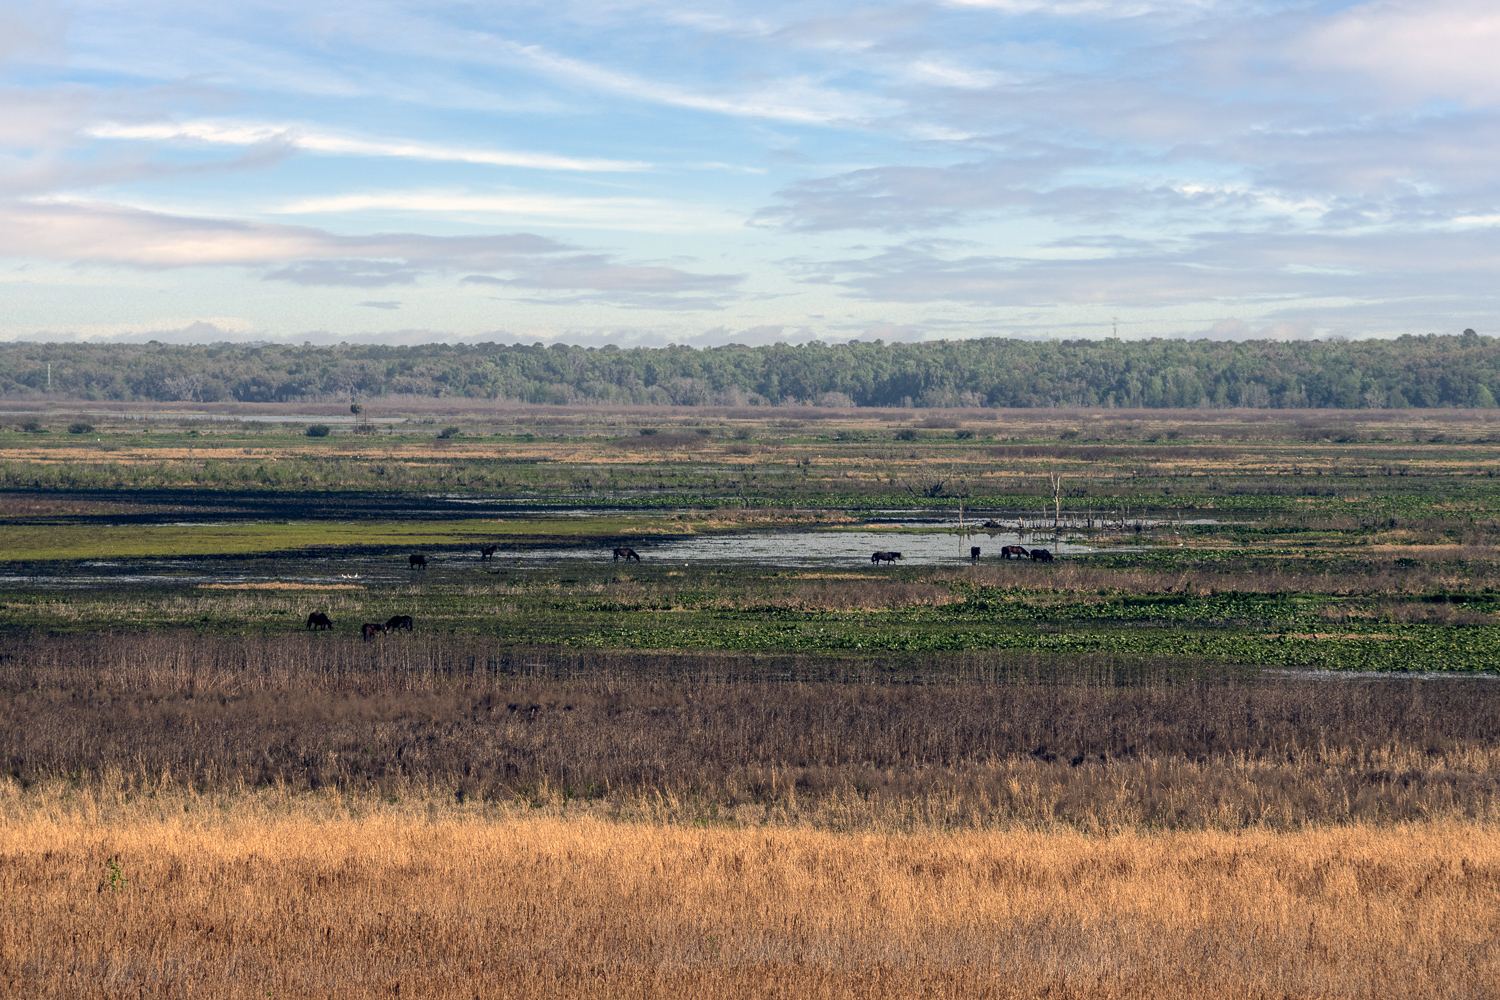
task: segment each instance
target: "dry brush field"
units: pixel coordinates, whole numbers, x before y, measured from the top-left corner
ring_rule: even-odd
[[[1500,979],[1500,849],[1488,826],[1450,822],[1382,828],[1090,835],[1072,831],[834,833],[805,828],[702,829],[537,815],[480,818],[450,809],[269,796],[225,802],[185,793],[126,803],[111,795],[49,796],[18,805],[12,785],[0,839],[0,979],[8,996],[65,997],[1020,997],[1114,998],[1489,997]]]
[[[37,638],[0,650],[0,994],[33,997],[1309,997],[1492,997],[1500,977],[1500,687],[1485,679],[1309,681],[1139,675],[1106,683],[1104,671],[1031,672],[1018,663],[997,680],[914,684],[724,680],[754,664],[696,655],[586,656],[546,677],[514,673],[457,638],[392,646],[374,670],[364,645],[158,636],[113,643]]]

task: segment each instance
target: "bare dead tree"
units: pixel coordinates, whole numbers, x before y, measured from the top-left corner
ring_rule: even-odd
[[[898,478],[900,485],[914,496],[922,498],[965,497],[969,496],[967,476],[959,472],[953,465],[946,472],[927,468],[917,470],[912,475]]]
[[[1060,474],[1056,472],[1049,472],[1049,479],[1054,499],[1054,533],[1060,529],[1060,501],[1063,480]]]

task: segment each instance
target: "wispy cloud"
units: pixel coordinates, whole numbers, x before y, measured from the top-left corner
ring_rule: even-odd
[[[138,124],[104,123],[90,126],[85,133],[99,139],[171,141],[238,146],[272,145],[323,155],[394,158],[559,171],[594,172],[618,172],[646,170],[651,165],[640,161],[579,158],[539,153],[473,148],[335,134],[304,125],[200,120]]]
[[[879,95],[830,88],[811,76],[801,75],[778,78],[773,85],[757,87],[738,94],[709,94],[700,89],[682,87],[555,53],[539,45],[524,45],[497,38],[497,43],[523,61],[573,85],[580,85],[655,103],[737,117],[762,118],[792,123],[822,125],[863,122],[896,111],[898,104]]]
[[[603,253],[578,253],[574,247],[526,233],[486,236],[444,237],[407,233],[343,236],[315,228],[177,216],[98,204],[0,202],[0,256],[153,269],[224,266],[258,268],[262,280],[305,287],[379,288],[416,285],[425,278],[468,274],[459,283],[547,293],[558,304],[587,299],[635,308],[718,309],[742,281],[744,275],[692,272],[660,264],[634,264]],[[397,308],[393,305],[365,302],[373,308]]]
[[[742,218],[711,206],[693,207],[650,198],[583,198],[535,193],[478,193],[430,190],[361,192],[298,199],[270,209],[277,215],[322,215],[377,211],[473,218],[505,217],[516,223],[547,226],[656,232],[696,232],[739,229]]]
[[[1286,48],[1306,72],[1323,75],[1332,69],[1353,72],[1378,85],[1388,98],[1407,104],[1442,97],[1468,105],[1493,105],[1500,97],[1500,75],[1495,72],[1495,53],[1500,50],[1500,10],[1487,0],[1377,0],[1348,7],[1292,38]]]
[[[335,259],[299,262],[268,272],[263,279],[270,281],[284,281],[299,285],[314,286],[382,287],[415,284],[421,272],[405,263],[355,259]]]
[[[172,268],[226,265],[260,265],[299,260],[375,259],[421,261],[428,265],[472,269],[504,262],[521,255],[549,254],[567,249],[563,244],[532,234],[454,237],[404,233],[344,237],[316,228],[164,214],[99,203],[0,201],[0,256],[121,265],[144,268]]]
[[[601,254],[579,254],[529,260],[510,268],[508,275],[471,274],[462,279],[461,284],[501,286],[550,293],[554,298],[531,301],[562,302],[605,301],[622,307],[682,310],[720,309],[725,298],[744,280],[744,275],[691,273],[663,265],[627,265]]]
[[[963,251],[970,248],[941,241],[913,241],[862,257],[804,264],[807,281],[836,285],[852,296],[878,302],[964,302],[982,306],[1032,307],[1065,304],[1113,304],[1149,309],[1196,303],[1278,303],[1285,313],[1295,302],[1425,300],[1444,310],[1455,298],[1491,303],[1500,296],[1493,288],[1492,274],[1500,265],[1500,249],[1490,232],[1392,234],[1199,233],[1192,238],[1155,244],[1124,240],[1090,254],[1051,257],[1012,257]]]

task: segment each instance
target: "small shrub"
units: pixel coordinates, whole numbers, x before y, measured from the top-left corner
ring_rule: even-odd
[[[1061,432],[1059,435],[1060,440],[1074,440],[1078,438],[1080,432],[1075,429],[1068,429]]]
[[[94,431],[94,426],[86,422],[75,422],[69,425],[67,429],[68,433],[78,435],[90,433]]]
[[[658,434],[658,430],[655,428],[641,428],[638,433],[642,436],[652,436]]]
[[[328,425],[318,424],[307,426],[306,432],[306,436],[313,437],[323,437],[330,435],[330,429]]]
[[[451,439],[462,435],[462,428],[456,425],[450,425],[443,428],[436,436],[441,439]]]
[[[48,431],[37,421],[26,421],[22,426],[22,430],[29,433],[45,433]]]
[[[895,435],[895,440],[910,441],[917,439],[918,436],[915,430],[909,428],[898,431]]]
[[[971,429],[960,429],[955,432],[955,438],[963,440],[971,439],[975,437],[975,432]]]

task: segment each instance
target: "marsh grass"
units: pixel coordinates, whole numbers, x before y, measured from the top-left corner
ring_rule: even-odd
[[[677,818],[755,825],[801,822],[840,829],[985,828],[1063,823],[1086,829],[1299,827],[1305,824],[1495,818],[1500,799],[1500,686],[1486,681],[1243,681],[1149,663],[991,655],[916,659],[878,671],[859,661],[809,658],[491,649],[478,642],[426,639],[384,645],[301,636],[260,642],[153,636],[124,644],[42,639],[6,650],[0,664],[0,758],[7,774],[29,788],[65,779],[81,788],[123,779],[144,790],[171,781],[203,790],[254,787],[488,802],[587,803],[590,810],[635,817],[665,808]]]
[[[110,791],[21,793],[5,782],[0,840],[0,978],[16,996],[81,998],[156,995],[187,997],[845,997],[1143,998],[1482,997],[1500,976],[1500,843],[1485,823],[1310,830],[1089,835],[1067,830],[835,834],[801,826],[744,830],[617,822],[526,808],[481,812],[468,805],[260,793],[226,799],[179,790],[148,797]]]
[[[956,468],[993,505],[1022,504],[1050,494],[1049,472],[1069,477],[1068,509],[1232,507],[1288,515],[1303,498],[1359,503],[1362,514],[1372,486],[1426,503],[1437,485],[1445,495],[1461,486],[1464,501],[1493,516],[1488,480],[1499,470],[1488,448],[1494,429],[1482,413],[1459,411],[1348,412],[1016,411],[946,410],[939,415],[900,410],[603,408],[596,412],[559,408],[391,399],[392,410],[414,414],[396,433],[306,438],[303,427],[220,423],[164,412],[152,420],[96,415],[98,440],[0,432],[0,487],[68,490],[106,487],[291,488],[501,491],[691,490],[722,502],[745,494],[780,503],[822,494],[838,504],[892,502],[900,498],[892,484],[935,465]],[[436,442],[431,436],[441,420],[453,420],[465,436]]]

